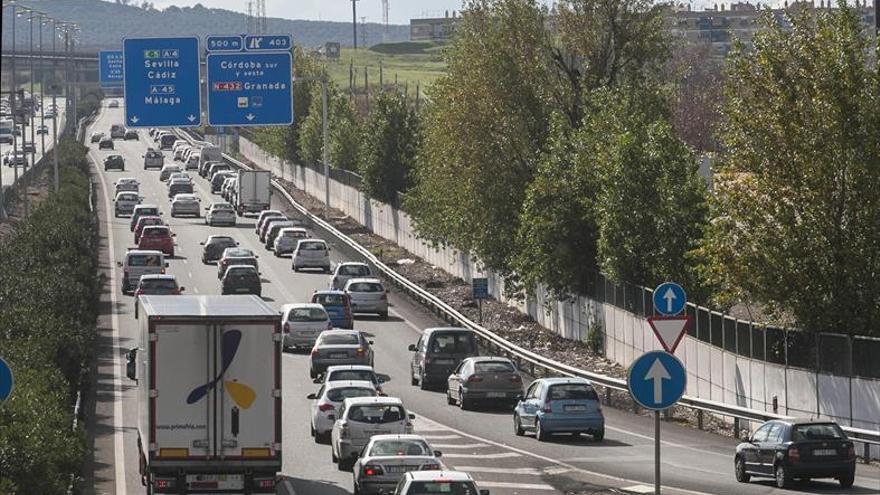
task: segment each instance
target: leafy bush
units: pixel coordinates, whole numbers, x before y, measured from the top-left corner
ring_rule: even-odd
[[[59,142],[59,160],[62,189],[48,198],[17,226],[15,234],[0,249],[0,351],[12,368],[16,378],[16,387],[11,398],[0,407],[0,487],[0,493],[33,494],[64,493],[68,476],[81,464],[84,449],[82,434],[71,430],[72,406],[81,373],[91,359],[94,347],[96,306],[99,287],[96,276],[97,264],[92,238],[86,148],[69,138]]]

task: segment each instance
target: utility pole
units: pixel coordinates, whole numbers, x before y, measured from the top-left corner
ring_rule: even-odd
[[[352,4],[352,10],[353,32],[353,37],[354,49],[356,50],[358,46],[357,41],[357,21],[356,2],[359,0],[350,0]]]

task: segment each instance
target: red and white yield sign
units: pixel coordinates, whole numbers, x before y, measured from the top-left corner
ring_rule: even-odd
[[[652,316],[647,319],[651,327],[662,346],[667,352],[673,353],[686,333],[691,323],[692,317],[685,314],[681,316]]]

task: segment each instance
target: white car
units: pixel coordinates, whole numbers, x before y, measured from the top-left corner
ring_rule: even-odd
[[[283,340],[281,345],[285,349],[291,348],[312,349],[320,333],[333,328],[330,318],[322,305],[315,303],[298,303],[294,304],[287,304],[281,307]]]
[[[174,161],[180,161],[185,151],[191,147],[185,142],[180,142],[175,145],[172,152]]]
[[[137,192],[125,191],[117,193],[113,201],[115,203],[114,208],[115,218],[123,214],[131,214],[136,206],[140,204],[141,200]]]
[[[412,471],[404,474],[393,492],[388,493],[388,495],[421,495],[428,493],[490,495],[490,491],[486,489],[480,489],[469,473],[458,471]]]
[[[327,367],[324,373],[319,378],[315,380],[315,383],[325,383],[331,381],[370,381],[376,389],[379,395],[384,396],[382,385],[390,378],[386,375],[380,375],[376,373],[372,366],[366,365],[336,365]]]
[[[345,399],[361,397],[375,397],[379,395],[372,383],[368,381],[345,380],[327,382],[322,385],[317,393],[308,394],[307,398],[312,400],[311,409],[310,431],[316,442],[321,443],[326,443],[334,424],[337,411]]]
[[[370,277],[373,275],[370,268],[367,264],[359,262],[344,262],[338,264],[335,269],[331,281],[330,288],[334,290],[343,290],[347,281],[353,278],[359,278]]]
[[[116,193],[127,191],[138,193],[139,191],[139,181],[134,178],[120,178],[114,182],[115,192]]]
[[[362,397],[358,398],[345,399],[340,407],[331,432],[331,458],[334,463],[339,463],[341,469],[346,469],[354,463],[359,454],[373,435],[388,434],[412,434],[415,415],[408,413],[400,399],[393,397]]]
[[[299,240],[304,239],[309,237],[307,230],[302,227],[287,227],[281,229],[275,239],[273,247],[275,256],[280,257],[285,254],[292,253],[296,246]]]
[[[331,265],[329,253],[330,249],[323,239],[300,239],[292,254],[292,269],[295,271],[305,268],[317,268],[329,273]]]
[[[172,217],[184,215],[192,215],[197,218],[201,216],[201,208],[200,199],[196,194],[183,193],[175,195],[171,203],[171,209],[170,214]]]
[[[176,179],[182,179],[187,181],[191,183],[193,182],[193,180],[188,173],[184,172],[173,172],[175,173],[171,173],[168,179],[169,184]]]
[[[442,452],[433,450],[425,438],[419,435],[374,435],[353,467],[354,492],[358,494],[369,495],[391,492],[406,472],[413,471],[438,471],[445,468],[440,460]]]
[[[387,291],[379,279],[373,278],[352,278],[347,281],[343,290],[350,298],[353,313],[376,313],[382,318],[388,318],[388,306]]]
[[[181,167],[177,165],[173,164],[165,164],[162,168],[160,174],[160,180],[164,182],[169,180],[170,176],[174,173],[182,171]]]
[[[234,226],[236,223],[236,214],[232,205],[228,203],[213,203],[208,207],[206,207],[207,212],[205,216],[205,223],[210,226],[219,225],[221,224]]]
[[[191,153],[187,158],[184,163],[185,163],[185,170],[197,170],[199,162],[199,155],[196,153]]]

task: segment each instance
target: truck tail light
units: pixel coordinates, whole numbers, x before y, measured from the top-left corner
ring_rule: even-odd
[[[797,447],[795,446],[790,446],[787,453],[789,461],[794,462],[799,462],[800,460],[800,453]]]
[[[270,489],[275,488],[276,483],[274,479],[261,479],[259,480],[255,480],[255,483],[258,488],[263,489]]]
[[[156,490],[161,490],[163,491],[168,490],[172,490],[175,488],[176,482],[174,479],[157,479],[155,485]]]
[[[370,465],[366,465],[363,469],[363,474],[368,477],[373,476],[379,476],[384,474],[384,471],[381,466]]]
[[[318,408],[321,412],[325,412],[329,410],[335,410],[335,406],[332,404],[327,403],[323,403],[318,406]]]
[[[482,376],[478,375],[471,375],[467,380],[468,383],[473,383],[482,382],[483,380]]]

